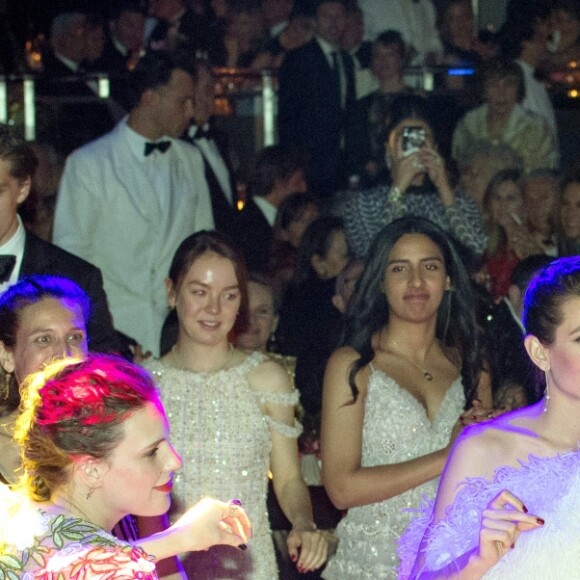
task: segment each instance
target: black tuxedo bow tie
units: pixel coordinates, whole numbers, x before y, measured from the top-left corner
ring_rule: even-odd
[[[197,127],[196,131],[192,137],[192,140],[196,140],[204,138],[208,139],[208,140],[213,138],[214,136],[212,129],[210,128],[205,129],[201,127]]]
[[[16,256],[12,255],[0,255],[0,283],[8,281],[10,277],[16,262]]]
[[[171,141],[160,141],[156,142],[145,142],[144,156],[149,156],[154,150],[158,149],[161,153],[165,153],[171,145]]]

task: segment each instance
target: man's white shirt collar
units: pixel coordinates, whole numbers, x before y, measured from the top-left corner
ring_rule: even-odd
[[[18,281],[20,271],[25,247],[26,236],[25,229],[19,216],[17,216],[18,224],[16,231],[10,239],[2,245],[0,247],[0,255],[13,255],[17,258],[10,277],[8,281],[0,284],[0,294]]]
[[[276,219],[277,208],[264,198],[265,197],[255,196],[254,201],[261,211],[271,227],[273,227]]]

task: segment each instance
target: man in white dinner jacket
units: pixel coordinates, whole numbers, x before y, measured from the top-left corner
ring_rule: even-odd
[[[101,268],[115,327],[136,340],[146,350],[158,355],[160,332],[167,310],[164,282],[175,250],[183,239],[195,231],[214,228],[211,202],[201,157],[195,148],[179,139],[193,117],[194,84],[187,63],[181,55],[156,50],[142,58],[133,74],[134,105],[129,114],[109,133],[75,151],[67,160],[57,201],[53,242]]]

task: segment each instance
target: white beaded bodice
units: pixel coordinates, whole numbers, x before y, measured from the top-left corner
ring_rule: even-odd
[[[382,371],[372,369],[367,388],[364,421],[361,466],[368,467],[401,463],[431,453],[444,447],[448,444],[452,428],[463,410],[465,401],[461,380],[457,378],[449,388],[432,422],[429,419],[423,406],[408,392]],[[422,496],[436,493],[438,478],[384,501],[349,509],[348,513],[338,526],[336,532],[339,538],[339,545],[336,555],[329,563],[324,573],[324,578],[330,580],[370,580],[396,578],[397,557],[396,552],[396,541],[408,525],[411,515],[406,509],[420,505]]]
[[[216,547],[205,553],[191,554],[185,561],[188,578],[218,579],[275,580],[278,576],[270,533],[266,504],[267,485],[271,444],[270,427],[290,437],[297,437],[300,433],[300,425],[291,426],[277,422],[262,412],[261,403],[270,402],[282,405],[295,405],[298,400],[297,391],[290,394],[258,392],[249,385],[248,376],[252,369],[267,359],[264,354],[254,353],[237,366],[212,373],[199,373],[173,368],[159,361],[149,361],[146,365],[157,380],[170,425],[172,443],[183,459],[183,467],[175,476],[171,514],[172,520],[205,495],[226,501],[232,498],[239,498],[251,518],[254,534],[247,553],[228,547]]]

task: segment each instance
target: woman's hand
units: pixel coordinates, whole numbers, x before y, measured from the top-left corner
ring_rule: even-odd
[[[532,235],[528,229],[523,225],[521,217],[510,213],[506,213],[499,222],[504,229],[507,236],[509,245],[513,250],[519,259],[523,259],[531,255],[542,254],[543,250],[540,245]]]
[[[520,534],[525,531],[536,529],[544,525],[544,520],[536,516],[527,513],[527,509],[521,500],[505,489],[491,501],[482,513],[482,522],[480,532],[479,549],[475,556],[475,560],[478,566],[487,571],[492,567],[508,552],[515,547]]]
[[[292,561],[296,563],[296,566],[299,572],[309,572],[320,568],[325,562],[327,558],[329,549],[326,534],[316,529],[312,523],[304,526],[298,525],[294,525],[288,536],[287,543],[289,555]]]
[[[392,186],[398,188],[403,193],[405,192],[417,176],[425,172],[425,168],[421,162],[419,152],[415,152],[405,156],[401,154],[396,158],[394,158],[391,169],[392,181]]]
[[[460,417],[460,421],[463,426],[466,426],[487,421],[505,413],[509,409],[503,408],[497,408],[497,409],[484,406],[477,398],[472,403],[472,407],[465,411]]]
[[[245,549],[247,542],[251,536],[251,524],[245,510],[233,500],[227,503],[210,498],[204,498],[191,508],[173,525],[168,530],[176,542],[180,542],[183,548],[174,553],[205,550],[215,545],[223,544]]]
[[[452,189],[450,186],[448,178],[446,166],[443,158],[436,150],[428,145],[426,145],[419,150],[419,161],[437,190],[442,201],[445,206],[452,205],[454,198]]]

